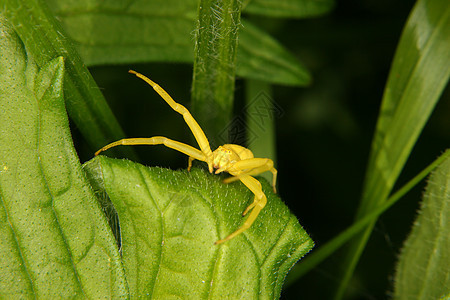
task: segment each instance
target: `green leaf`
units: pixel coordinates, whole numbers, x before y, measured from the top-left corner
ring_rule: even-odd
[[[406,241],[400,256],[395,279],[395,299],[448,299],[450,296],[450,226],[450,158],[447,158],[431,175],[427,186],[419,213],[409,237]]]
[[[330,11],[334,6],[334,0],[251,0],[247,6],[245,6],[245,12],[251,14],[255,14],[272,17],[295,18],[299,18],[312,17],[324,14]]]
[[[65,35],[64,31],[43,3],[38,0],[21,1],[17,0],[5,0],[0,8],[0,16],[6,17],[6,22],[12,25],[27,49],[33,56],[38,67],[42,67],[52,59],[61,56],[65,59],[66,73],[64,85],[66,107],[71,118],[94,150],[98,149],[113,140],[121,139],[124,135],[122,131],[95,82],[72,45]],[[134,157],[133,152],[128,149],[120,149],[129,157]]]
[[[385,202],[408,158],[423,128],[430,116],[449,78],[450,72],[450,7],[447,1],[443,0],[437,1],[419,0],[416,4],[406,25],[397,49],[386,87],[372,147],[362,198],[356,219],[361,219],[381,204]],[[342,277],[337,298],[342,296],[350,278],[374,226],[375,220],[362,235],[355,240],[347,254],[343,269],[345,273]]]
[[[251,228],[221,246],[213,243],[237,229],[243,223],[242,212],[252,202],[253,194],[239,182],[227,185],[221,182],[221,176],[210,174],[200,169],[174,171],[155,167],[151,168],[129,161],[99,156],[85,164],[84,168],[94,185],[101,187],[98,191],[99,196],[108,196],[119,216],[123,260],[130,286],[130,292],[133,297],[144,296],[163,300],[169,297],[186,297],[196,299],[252,299],[256,298],[274,299],[278,297],[286,274],[293,264],[312,248],[313,243],[298,222],[296,218],[273,192],[267,181],[262,182],[264,191],[269,199],[267,205],[262,211]]]
[[[0,22],[0,46],[2,50],[0,62],[0,228],[0,298],[40,298],[47,299],[81,297],[90,298],[112,297],[117,298],[127,296],[127,287],[117,246],[102,212],[86,182],[72,143],[63,98],[64,62],[62,57],[57,57],[39,69],[34,60],[14,31]]]
[[[192,63],[194,59],[194,42],[193,33],[196,25],[197,9],[198,1],[191,0],[187,1],[174,0],[168,1],[143,1],[135,2],[131,5],[121,1],[88,1],[88,5],[81,1],[48,0],[49,6],[58,17],[66,31],[74,41],[80,54],[87,65],[122,64],[149,62],[175,62]],[[308,71],[298,60],[281,45],[266,33],[258,29],[249,22],[245,22],[240,31],[236,72],[238,76],[249,78],[264,80],[272,83],[294,85],[307,85],[310,80]]]
[[[68,0],[48,0],[49,6],[60,21],[62,25],[75,44],[84,62],[89,66],[121,63],[126,64],[145,62],[193,62],[194,50],[192,31],[194,31],[198,0],[185,1],[176,0],[162,1],[136,1],[131,4],[121,1],[110,1],[92,0],[88,1]]]

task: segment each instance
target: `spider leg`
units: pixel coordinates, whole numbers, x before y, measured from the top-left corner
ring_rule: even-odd
[[[261,185],[259,181],[252,177],[247,175],[244,175],[239,178],[254,194],[255,196],[253,203],[244,211],[252,210],[250,214],[241,227],[222,240],[216,241],[215,244],[220,244],[229,240],[230,240],[246,230],[253,224],[260,212],[265,206],[267,202],[267,199],[265,195],[262,190]]]
[[[230,183],[240,179],[241,175],[247,175],[254,176],[260,174],[264,172],[269,171],[273,174],[272,186],[275,193],[276,193],[276,188],[277,170],[273,166],[273,160],[266,158],[252,158],[248,159],[244,159],[233,164],[228,168],[233,172],[234,177],[230,177],[224,180],[224,183]],[[215,173],[220,173],[217,171],[222,171],[219,168]]]
[[[190,156],[189,157],[188,162],[188,167],[187,169],[189,172],[192,166],[192,162],[196,159]]]
[[[129,73],[133,74],[147,83],[152,86],[155,91],[169,104],[171,108],[182,115],[186,123],[189,127],[195,138],[200,148],[204,155],[205,159],[202,160],[208,163],[209,170],[211,174],[213,170],[213,155],[207,138],[203,131],[197,122],[188,110],[182,105],[174,101],[172,97],[162,88],[157,84],[151,80],[147,77],[139,73],[129,69]]]
[[[99,150],[95,153],[96,156],[100,153],[109,149],[116,146],[123,145],[155,145],[162,144],[168,147],[183,153],[189,156],[189,160],[198,159],[196,160],[206,161],[206,158],[203,152],[189,145],[160,136],[156,136],[149,138],[135,138],[123,139],[109,144],[105,146]]]
[[[242,214],[242,216],[244,216],[251,210],[256,206],[257,202],[256,200],[255,202],[255,198],[253,202],[253,203],[248,206],[244,211]]]

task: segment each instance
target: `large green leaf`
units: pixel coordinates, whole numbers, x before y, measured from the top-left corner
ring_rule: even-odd
[[[196,24],[197,10],[197,0],[172,0],[134,1],[130,4],[122,1],[102,1],[98,0],[80,1],[46,0],[51,8],[75,43],[85,63],[89,65],[149,62],[181,62],[192,63],[194,59],[194,32]],[[266,33],[256,28],[250,22],[245,22],[240,31],[237,64],[237,75],[249,78],[259,79],[274,83],[294,85],[307,85],[310,81],[309,73],[298,60],[276,41]]]
[[[112,140],[118,139],[124,136],[122,131],[96,84],[71,43],[67,38],[61,26],[44,4],[37,0],[22,1],[18,0],[4,0],[0,7],[0,16],[6,17],[6,22],[12,26],[29,52],[33,55],[35,62],[40,69],[51,60],[59,56],[64,57],[66,71],[64,86],[66,107],[71,118],[93,149],[98,149]],[[120,149],[129,157],[133,157],[133,152],[129,149]]]
[[[269,184],[264,180],[263,189],[268,198],[268,204],[262,211],[253,226],[242,234],[223,244],[215,245],[215,241],[226,236],[238,228],[243,222],[242,211],[253,201],[253,194],[239,182],[227,185],[221,182],[222,177],[195,168],[190,172],[147,167],[130,161],[99,156],[85,164],[84,168],[94,185],[98,187],[99,198],[108,196],[117,212],[120,225],[121,247],[131,295],[136,297],[145,296],[157,299],[172,297],[199,299],[273,299],[278,297],[286,274],[293,264],[312,248],[313,243],[298,222],[296,218],[273,192]]]
[[[450,72],[450,7],[447,0],[432,1],[428,0],[419,0],[416,4],[403,31],[396,53],[386,87],[372,147],[362,198],[356,219],[361,219],[385,202],[408,158],[423,128],[430,116],[449,78]],[[345,273],[342,277],[338,293],[338,298],[342,296],[350,278],[374,226],[375,220],[367,229],[351,246],[351,250],[347,254],[343,269]]]
[[[421,209],[416,220],[411,233],[404,245],[397,268],[395,280],[395,299],[448,299],[450,295],[450,181],[450,158],[448,158],[431,174],[424,196]]]
[[[64,62],[62,57],[56,58],[39,68],[14,31],[0,22],[0,46],[1,50],[0,69],[0,266],[0,298],[16,299],[23,298],[37,298],[48,299],[80,297],[93,298],[113,297],[117,298],[126,296],[128,292],[123,269],[114,239],[99,205],[87,184],[72,143],[63,98]]]

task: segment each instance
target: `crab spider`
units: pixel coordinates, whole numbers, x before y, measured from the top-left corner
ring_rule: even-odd
[[[185,154],[189,156],[188,167],[188,172],[191,168],[193,159],[206,162],[211,174],[215,168],[215,175],[226,171],[233,176],[223,180],[226,184],[234,181],[239,180],[254,194],[254,200],[243,212],[243,216],[250,212],[249,216],[241,227],[223,239],[216,241],[215,244],[219,244],[230,240],[252,226],[260,212],[265,206],[267,202],[266,196],[262,190],[260,182],[252,176],[268,171],[270,171],[273,175],[272,187],[276,193],[276,185],[277,171],[273,166],[273,160],[266,158],[255,158],[252,152],[248,148],[233,144],[227,144],[220,146],[214,151],[211,150],[208,139],[199,125],[188,110],[182,105],[174,101],[170,95],[157,84],[145,76],[130,69],[129,73],[133,74],[147,83],[169,104],[172,109],[181,114],[192,132],[200,148],[200,150],[189,145],[160,136],[148,138],[130,138],[124,139],[108,144],[96,152],[95,155],[116,146],[123,145],[156,145],[161,144]]]

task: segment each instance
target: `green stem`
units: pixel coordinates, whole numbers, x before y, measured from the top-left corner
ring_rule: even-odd
[[[192,92],[192,107],[193,113],[213,145],[222,136],[227,135],[227,128],[232,114],[234,90],[236,51],[238,40],[238,32],[240,25],[240,13],[242,4],[240,0],[200,0],[198,11],[198,20],[195,45],[195,53]]]

